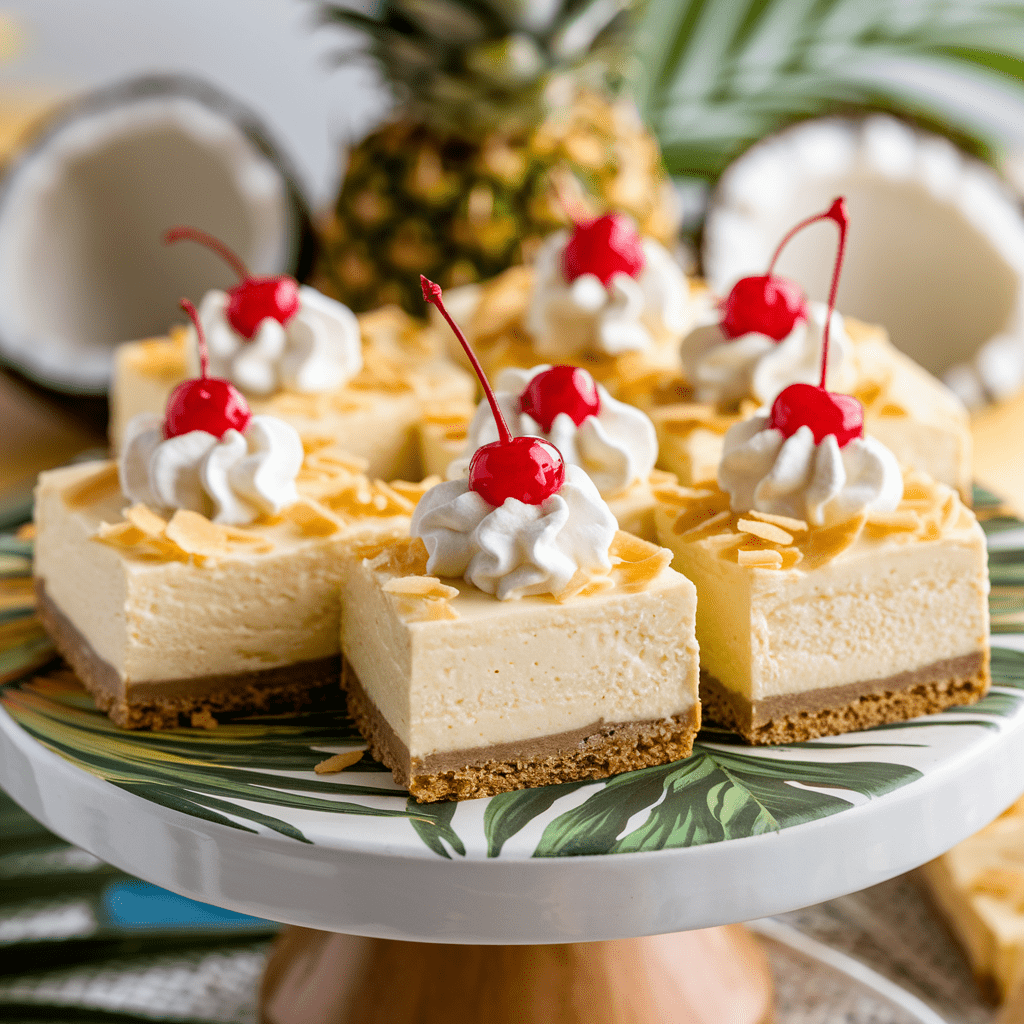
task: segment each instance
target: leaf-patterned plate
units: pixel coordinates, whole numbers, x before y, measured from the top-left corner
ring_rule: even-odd
[[[123,869],[194,898],[276,920],[353,933],[457,942],[574,941],[695,928],[778,913],[877,883],[937,855],[983,826],[1024,791],[1024,525],[1004,515],[994,498],[979,491],[976,503],[988,535],[992,581],[993,690],[980,704],[904,723],[797,745],[754,749],[723,732],[704,730],[689,759],[604,780],[528,790],[465,803],[415,804],[367,754],[338,775],[316,775],[312,767],[331,753],[359,750],[364,744],[342,711],[241,720],[210,731],[183,729],[151,734],[121,731],[102,715],[53,653],[31,609],[29,542],[0,538],[0,769],[0,784],[50,828]]]

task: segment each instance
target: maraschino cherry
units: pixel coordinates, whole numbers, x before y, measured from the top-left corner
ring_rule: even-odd
[[[509,498],[514,498],[526,504],[539,505],[557,492],[564,482],[565,472],[564,460],[556,447],[542,438],[527,436],[513,437],[507,425],[484,373],[464,334],[445,309],[440,286],[421,275],[420,279],[424,300],[436,307],[452,329],[466,353],[480,381],[494,416],[500,439],[479,448],[472,457],[469,468],[469,487],[492,506],[499,507]]]
[[[802,289],[794,282],[771,273],[783,249],[794,236],[809,225],[825,219],[836,220],[836,200],[828,210],[803,220],[790,230],[778,245],[765,275],[743,278],[736,283],[722,304],[721,330],[730,339],[749,333],[761,333],[778,342],[788,336],[797,322],[807,320],[807,304]]]
[[[593,274],[607,288],[615,274],[622,273],[636,279],[647,265],[640,236],[628,218],[619,214],[606,214],[593,220],[575,222],[574,230],[563,251],[563,270],[566,280],[571,283],[584,274]]]
[[[195,307],[188,299],[182,299],[180,305],[193,322],[197,336],[201,368],[200,378],[183,381],[172,392],[167,403],[164,427],[164,437],[170,438],[198,430],[211,434],[219,439],[231,428],[243,433],[251,420],[251,413],[245,398],[228,380],[208,377],[208,352],[204,333]]]
[[[830,328],[845,248],[848,219],[844,198],[840,197],[833,201],[828,211],[803,223],[826,218],[834,221],[839,229],[839,240],[830,291],[822,345],[820,386],[803,383],[792,384],[779,394],[772,406],[769,427],[780,431],[787,439],[803,426],[808,426],[813,432],[815,444],[820,444],[827,435],[835,435],[840,449],[855,438],[863,437],[863,407],[858,399],[850,395],[828,392],[825,385],[827,374]]]
[[[535,375],[526,386],[519,399],[520,410],[534,419],[545,432],[549,432],[556,416],[561,413],[569,415],[575,425],[580,426],[587,417],[599,415],[600,409],[600,399],[596,384],[591,374],[582,368],[560,364]]]
[[[169,229],[164,239],[166,245],[182,240],[194,241],[209,248],[226,261],[239,274],[240,282],[228,292],[229,300],[225,315],[232,328],[246,340],[252,340],[263,320],[270,317],[285,326],[298,312],[300,303],[298,285],[294,279],[285,275],[274,277],[255,277],[251,275],[243,261],[224,243],[202,230],[187,225]]]

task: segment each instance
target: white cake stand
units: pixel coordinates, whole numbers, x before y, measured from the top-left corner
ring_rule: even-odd
[[[596,782],[532,790],[457,804],[417,805],[366,755],[339,774],[316,775],[312,767],[332,753],[358,750],[364,745],[343,713],[330,712],[152,734],[123,732],[99,714],[65,669],[0,685],[0,786],[52,831],[129,873],[197,900],[299,926],[286,932],[266,976],[266,1020],[279,1024],[349,1021],[620,1022],[757,1022],[766,1009],[767,982],[746,933],[722,926],[796,909],[879,883],[935,857],[987,824],[1024,790],[1024,530],[989,528],[993,595],[993,690],[980,704],[896,725],[799,745],[754,749],[705,731],[689,760]],[[19,676],[0,657],[0,681]],[[39,658],[30,635],[24,656]]]
[[[931,859],[988,823],[1024,791],[1024,643],[1007,635],[993,657],[997,684],[980,706],[798,746],[755,750],[703,733],[693,759],[594,783],[544,789],[458,804],[415,805],[367,758],[337,775],[317,776],[311,766],[332,752],[359,749],[344,715],[322,714],[155,734],[126,733],[111,725],[62,671],[0,690],[0,784],[46,827],[121,869],[194,899],[296,925],[284,935],[267,976],[266,1020],[281,1024],[350,1019],[385,1020],[602,1021],[594,1013],[537,1017],[523,1007],[554,1005],[552,993],[580,992],[610,1008],[607,1021],[758,1021],[766,1007],[767,980],[745,933],[716,927],[783,912],[873,885]],[[474,1004],[453,1015],[453,991],[499,1001],[485,1012]],[[623,992],[644,1006],[622,1009]]]

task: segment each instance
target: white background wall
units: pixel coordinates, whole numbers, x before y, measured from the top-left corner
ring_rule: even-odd
[[[330,200],[338,179],[342,145],[359,139],[386,111],[387,99],[368,68],[352,65],[336,68],[331,59],[346,38],[337,28],[316,28],[317,6],[310,0],[24,0],[0,4],[0,14],[9,15],[17,24],[21,43],[13,58],[0,64],[0,90],[5,83],[73,91],[109,84],[136,75],[155,72],[186,72],[201,76],[247,103],[263,117],[272,134],[294,160],[310,200],[316,207]]]

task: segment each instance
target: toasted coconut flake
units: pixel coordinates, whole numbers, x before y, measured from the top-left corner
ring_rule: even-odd
[[[809,526],[806,521],[778,514],[763,512],[756,510],[752,510],[747,514],[754,519],[777,526],[790,533],[797,533],[807,531]]]
[[[392,482],[387,486],[392,490],[403,497],[414,508],[427,490],[441,482],[441,478],[435,475],[426,478],[419,483],[397,480]]]
[[[783,563],[783,557],[779,551],[772,549],[766,549],[741,547],[737,549],[737,562],[742,566],[776,569],[781,568]]]
[[[429,556],[422,539],[410,537],[395,541],[381,541],[380,550],[376,555],[367,554],[367,568],[381,576],[425,576],[427,563]]]
[[[341,525],[327,510],[311,499],[301,499],[284,509],[282,513],[282,518],[294,524],[304,536],[319,537],[329,536],[341,530]]]
[[[403,596],[413,597],[434,598],[449,600],[457,597],[459,593],[458,589],[442,583],[438,577],[418,575],[396,577],[387,581],[382,588],[385,592]]]
[[[94,473],[64,489],[61,496],[68,508],[82,508],[95,503],[120,489],[117,462],[108,462]]]
[[[893,512],[884,513],[878,512],[872,513],[867,517],[866,530],[870,536],[880,537],[895,533],[911,533],[917,531],[922,524],[922,519],[918,512],[912,509],[901,508]]]
[[[727,509],[713,514],[706,511],[702,517],[695,516],[692,511],[681,515],[673,526],[673,531],[687,541],[694,540],[703,535],[715,532],[730,532],[736,515]]]
[[[366,750],[361,750],[349,751],[331,756],[315,765],[314,770],[316,774],[330,774],[340,772],[360,762]]]
[[[168,522],[155,513],[144,504],[137,504],[132,506],[124,513],[126,520],[149,537],[162,537]]]
[[[860,535],[867,517],[862,513],[847,520],[826,528],[810,530],[797,541],[797,545],[802,552],[804,558],[813,568],[831,561],[854,544]]]
[[[18,540],[23,541],[30,541],[35,539],[37,535],[37,528],[35,523],[25,523],[17,529],[15,535]]]
[[[737,523],[737,528],[741,533],[746,533],[772,543],[786,546],[792,544],[794,538],[792,534],[770,523],[746,519],[740,519]]]

